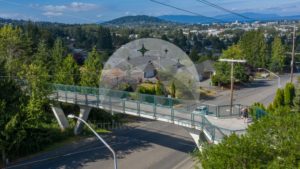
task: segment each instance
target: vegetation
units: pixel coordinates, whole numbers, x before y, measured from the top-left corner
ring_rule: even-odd
[[[48,36],[46,32],[53,34],[55,32],[30,23],[25,27],[15,27],[11,25],[5,25],[0,28],[0,68],[1,72],[0,85],[2,90],[0,94],[0,125],[1,129],[0,136],[0,148],[3,162],[6,158],[13,159],[42,150],[48,145],[66,139],[72,135],[72,130],[68,129],[64,132],[61,131],[49,107],[49,101],[47,97],[51,91],[49,87],[49,82],[53,82],[67,84],[77,84],[81,83],[91,86],[95,86],[94,79],[87,78],[88,72],[96,72],[100,73],[103,61],[107,59],[106,55],[100,55],[95,47],[82,67],[82,76],[80,70],[80,66],[74,56],[65,44],[65,39],[58,37],[59,33],[55,34],[55,40],[52,36]],[[108,39],[104,41],[95,40],[95,46],[101,49],[111,49],[109,35],[105,32],[109,29],[96,27],[95,29],[104,30],[97,33],[98,37],[103,40]],[[62,26],[61,29],[66,29]],[[107,118],[112,120],[112,117]]]
[[[93,48],[92,52],[90,52],[87,58],[84,63],[84,66],[82,67],[81,76],[81,83],[79,83],[83,86],[91,86],[95,87],[99,86],[99,83],[101,74],[101,70],[103,66],[100,54],[97,52],[96,48]]]
[[[230,80],[230,74],[231,76],[230,70],[231,72],[231,67],[230,63],[221,62],[217,62],[215,65],[216,71],[216,75],[213,76],[212,81],[213,84],[229,84]],[[238,59],[243,59],[243,55],[242,50],[241,50],[239,45],[234,45],[230,47],[227,50],[223,51],[221,58]],[[236,80],[239,80],[245,82],[249,80],[249,76],[247,73],[247,71],[244,65],[237,63],[238,64],[234,64],[234,76]]]
[[[272,71],[279,72],[283,72],[283,70],[285,62],[285,50],[283,46],[280,38],[276,36],[272,44],[272,54],[271,59],[270,66],[269,66]]]
[[[244,33],[240,40],[236,45],[230,46],[227,50],[223,50],[221,58],[244,59],[248,62],[244,65],[236,64],[234,69],[235,75],[234,74],[235,79],[243,82],[247,82],[249,80],[251,71],[255,71],[259,68],[267,68],[277,72],[283,72],[286,65],[285,54],[285,49],[280,39],[277,35],[272,42],[272,47],[268,47],[270,46],[266,40],[262,31],[251,31]],[[229,71],[230,71],[230,67],[228,63],[216,63],[215,68],[217,73],[212,79],[213,84],[221,84],[225,85],[229,84],[230,80],[230,76]]]
[[[276,108],[266,109],[260,102],[253,105],[267,111],[267,115],[259,119],[255,120],[254,124],[250,125],[245,135],[239,136],[235,134],[225,138],[220,144],[214,145],[204,145],[202,152],[198,152],[198,157],[204,169],[219,168],[217,169],[236,168],[300,168],[300,155],[299,151],[300,143],[300,112],[293,108],[295,106],[290,104],[290,100],[294,98],[294,105],[298,98],[293,96],[292,84],[287,84],[284,90],[280,89],[278,90],[273,104]],[[253,113],[250,109],[250,113],[253,117]],[[285,94],[286,90],[289,94]]]

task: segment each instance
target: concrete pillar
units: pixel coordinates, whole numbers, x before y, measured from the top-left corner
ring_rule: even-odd
[[[191,132],[188,134],[190,134],[196,144],[198,149],[201,150],[201,144],[200,146],[199,141],[200,137],[199,134],[196,134]]]
[[[91,110],[91,107],[84,106],[80,106],[80,112],[79,117],[86,121],[88,118],[89,114]],[[74,129],[74,134],[76,135],[80,134],[84,125],[83,122],[82,122],[79,120],[77,120],[77,123]]]
[[[51,105],[51,108],[57,120],[60,127],[63,131],[70,126],[69,125],[69,124],[67,119],[62,109],[59,105]]]

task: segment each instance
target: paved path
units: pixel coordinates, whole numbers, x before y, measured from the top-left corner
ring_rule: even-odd
[[[119,168],[122,169],[193,169],[195,163],[189,153],[193,151],[196,147],[195,143],[189,133],[185,128],[171,124],[157,121],[143,120],[134,128],[116,130],[112,135],[105,136],[106,139],[117,153]],[[93,140],[79,146],[81,147],[72,145],[66,148],[34,157],[28,160],[18,163],[19,164],[26,163],[53,157],[53,155],[66,154],[63,156],[23,166],[11,167],[14,169],[18,168],[27,169],[55,169],[59,168],[64,169],[77,169],[81,168],[88,169],[106,169],[113,168],[113,160],[111,157],[111,153],[101,144],[97,140]]]

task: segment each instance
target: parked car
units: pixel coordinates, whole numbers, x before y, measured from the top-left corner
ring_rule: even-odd
[[[195,114],[204,115],[208,115],[208,107],[206,106],[200,106],[198,107],[191,113]]]

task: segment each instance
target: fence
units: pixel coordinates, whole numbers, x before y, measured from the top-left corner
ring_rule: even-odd
[[[70,103],[106,109],[112,112],[125,113],[158,119],[165,121],[169,121],[180,125],[192,128],[201,128],[212,141],[216,141],[221,140],[224,136],[236,132],[241,133],[243,132],[239,131],[225,129],[215,126],[208,121],[205,116],[194,113],[192,112],[199,106],[206,106],[208,109],[208,114],[219,117],[235,116],[240,114],[241,105],[234,105],[233,109],[233,113],[230,113],[230,106],[227,105],[219,106],[205,104],[190,100],[184,100],[158,96],[122,91],[99,88],[86,87],[66,85],[57,84],[53,84],[53,93],[50,97],[51,99]]]

